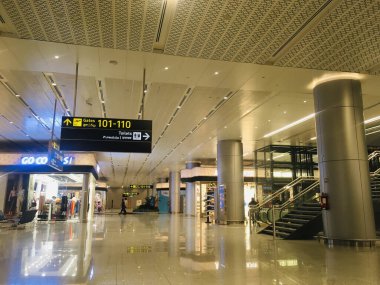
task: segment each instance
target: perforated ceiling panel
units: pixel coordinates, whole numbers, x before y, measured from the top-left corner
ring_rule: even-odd
[[[374,0],[239,0],[167,0],[176,2],[174,13],[162,11],[163,4],[166,0],[55,0],[0,0],[5,13],[11,20],[20,38],[111,48],[145,51],[152,52],[159,26],[161,16],[168,32],[163,43],[165,54],[229,61],[340,71],[380,73],[380,0]],[[166,21],[163,19],[172,15],[174,19]]]
[[[165,49],[165,53],[170,54],[220,60],[264,64],[274,64],[280,66],[297,67],[356,72],[368,72],[372,74],[379,74],[378,70],[372,67],[379,65],[380,47],[380,2],[372,0],[333,1],[329,0],[262,1],[249,1],[237,0],[231,1],[179,0]]]
[[[76,0],[69,1],[55,0],[1,0],[2,4],[13,24],[20,38],[91,46],[99,47],[125,49],[143,51],[152,51],[161,11],[162,0],[134,0],[130,1],[124,0],[105,1],[101,0],[88,0],[84,1]]]
[[[282,58],[277,64],[281,66],[289,66],[310,68],[332,70],[339,70],[357,72],[364,72],[368,71],[374,74],[379,74],[379,70],[373,70],[373,66],[380,64],[380,1],[371,0],[365,1],[350,0],[340,1],[338,6],[325,17]]]

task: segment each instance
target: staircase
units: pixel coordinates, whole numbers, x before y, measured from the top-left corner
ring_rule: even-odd
[[[319,203],[316,201],[314,202],[304,203],[299,206],[294,208],[288,213],[275,222],[276,233],[276,237],[284,239],[312,239],[316,235],[323,230],[322,213]],[[372,199],[380,201],[380,175],[378,174],[371,177],[371,181]],[[258,233],[265,234],[273,236],[273,224],[271,224]],[[376,212],[376,207],[374,207]]]
[[[371,175],[371,185],[372,199],[375,200],[379,200],[380,198],[380,175],[378,174],[374,175]]]
[[[281,218],[275,222],[276,236],[277,237],[285,239],[310,239],[314,237],[318,232],[322,231],[323,227],[322,220],[322,214],[320,206],[318,202],[307,202],[309,203],[304,203],[299,206],[294,208],[289,212]],[[273,224],[267,227],[258,233],[263,234],[273,235]]]
[[[280,218],[275,223],[275,225],[271,224],[259,232],[261,234],[273,235],[273,227],[275,227],[276,235],[277,238],[288,239],[310,239],[323,230],[322,213],[319,202],[315,200],[311,200],[311,202],[305,202],[298,206],[292,206],[296,201],[308,192],[315,191],[319,185],[319,182],[315,182],[300,193],[294,197],[294,201],[288,201],[281,205],[280,214]],[[376,224],[377,228],[380,228],[380,167],[373,172],[371,172],[371,190],[373,203],[374,207]],[[380,152],[371,153],[368,158],[369,160],[380,157]],[[290,209],[288,213],[284,215],[281,215],[282,211],[288,208]]]

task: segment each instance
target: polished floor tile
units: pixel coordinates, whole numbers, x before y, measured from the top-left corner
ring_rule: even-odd
[[[330,248],[315,241],[293,241],[275,240],[265,235],[251,234],[247,226],[218,226],[201,222],[200,219],[174,215],[141,214],[124,216],[114,215],[97,215],[93,221],[86,224],[58,222],[53,224],[33,224],[24,229],[0,229],[0,284],[174,284],[208,284],[317,284],[335,285],[342,284],[380,284],[380,246],[370,249],[339,247]]]

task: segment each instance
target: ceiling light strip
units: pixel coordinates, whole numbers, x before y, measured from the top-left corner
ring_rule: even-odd
[[[380,116],[376,116],[376,117],[371,118],[364,121],[364,124],[367,124],[378,121],[380,120]]]
[[[20,103],[32,113],[34,117],[40,125],[41,125],[46,129],[49,131],[50,131],[50,129],[47,125],[36,113],[26,101],[21,97],[9,83],[4,81],[0,81],[6,88],[9,92],[17,98]]]
[[[234,91],[229,91],[227,95],[223,97],[223,99],[214,107],[211,110],[191,131],[189,132],[193,133],[198,129],[200,128],[202,124],[204,124],[207,119],[208,119],[218,110],[230,99],[240,91],[238,90]],[[169,155],[189,137],[189,133],[182,138],[182,139],[168,154],[151,170],[150,175]]]
[[[71,116],[68,106],[66,102],[65,97],[59,88],[56,84],[54,79],[53,74],[43,72],[42,74],[43,74],[50,87],[61,106],[61,107],[66,115]]]
[[[309,120],[314,118],[315,117],[315,113],[312,113],[307,116],[302,118],[287,125],[281,128],[269,133],[264,135],[264,139],[265,138],[272,136],[290,128],[294,127],[295,126],[303,123]]]
[[[165,126],[161,134],[153,145],[152,148],[152,152],[158,143],[162,138],[168,128],[168,126],[172,123],[179,112],[179,111],[186,103],[190,97],[194,89],[193,87],[188,87],[190,88],[187,88],[185,93],[182,97],[179,104],[177,106],[182,107],[180,108],[176,108],[169,120],[167,124]]]

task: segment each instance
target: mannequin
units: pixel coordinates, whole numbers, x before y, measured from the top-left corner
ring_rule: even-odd
[[[9,205],[9,210],[8,214],[10,215],[14,215],[16,210],[17,196],[17,191],[15,186],[14,185],[11,191],[10,191],[8,199]]]

